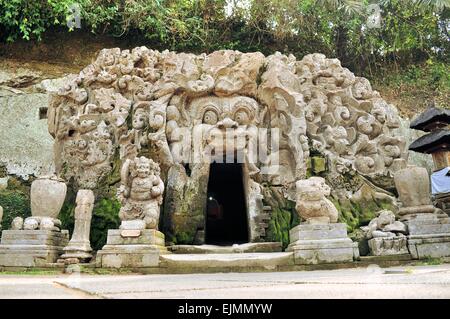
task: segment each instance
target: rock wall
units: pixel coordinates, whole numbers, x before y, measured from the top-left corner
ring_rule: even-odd
[[[54,173],[53,154],[53,139],[48,132],[47,123],[47,111],[50,95],[67,80],[63,77],[59,78],[55,76],[62,75],[61,72],[51,72],[50,74],[32,67],[18,66],[22,64],[7,61],[0,61],[0,179],[0,187],[6,187],[7,179],[10,174],[27,181],[30,176]]]

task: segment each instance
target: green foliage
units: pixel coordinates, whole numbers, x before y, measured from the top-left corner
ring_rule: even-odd
[[[25,218],[31,216],[31,211],[29,197],[28,195],[19,190],[14,190],[6,189],[4,190],[0,190],[0,206],[2,206],[4,210],[4,215],[2,223],[2,230],[9,229],[12,221],[16,217],[20,217]]]
[[[100,250],[106,242],[107,234],[108,229],[118,229],[120,224],[120,220],[118,216],[120,208],[120,202],[115,198],[102,198],[94,204],[94,206],[91,224],[90,240],[93,250]],[[75,216],[75,211],[76,205],[74,196],[67,196],[64,204],[61,210],[59,217],[62,223],[62,229],[68,229],[71,235],[73,232]]]
[[[376,1],[362,0],[250,0],[245,2],[220,0],[160,0],[156,1],[140,0],[127,1],[119,0],[0,0],[0,22],[1,36],[4,40],[13,41],[19,38],[28,39],[40,39],[48,28],[59,27],[68,28],[65,23],[72,18],[70,7],[76,2],[80,8],[82,30],[103,33],[119,37],[131,35],[146,39],[152,47],[184,51],[211,51],[219,49],[237,49],[243,51],[261,51],[267,54],[277,50],[286,53],[292,53],[300,57],[313,52],[319,52],[340,58],[344,65],[361,74],[370,74],[382,64],[404,65],[433,58],[447,63],[449,46],[448,36],[449,10],[449,0],[380,0]],[[367,23],[371,12],[368,5],[372,3],[380,5],[382,21],[379,27],[372,27]]]
[[[58,217],[61,221],[61,228],[64,229],[68,230],[70,235],[73,234],[74,224],[75,208],[76,206],[75,201],[75,197],[73,196],[69,196],[72,194],[68,194],[62,207],[62,208]]]
[[[6,40],[10,42],[15,40],[20,37],[27,40],[34,38],[41,39],[42,34],[47,28],[65,23],[66,19],[69,15],[69,6],[76,2],[75,0],[37,0],[33,1],[25,0],[0,0],[0,24],[4,32]]]
[[[119,211],[121,206],[119,202],[116,198],[109,199],[103,198],[94,205],[93,214],[91,225],[91,232],[90,237],[91,245],[94,250],[100,250],[104,246],[106,242],[107,234],[108,229],[118,229],[120,224]]]

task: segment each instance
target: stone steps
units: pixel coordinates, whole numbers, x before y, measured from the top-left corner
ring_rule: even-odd
[[[263,242],[259,243],[253,243],[237,244],[230,246],[206,245],[174,245],[167,247],[169,251],[175,254],[219,254],[242,253],[282,252],[282,247],[281,242]]]
[[[289,252],[274,252],[270,253],[235,253],[227,254],[223,253],[219,254],[176,254],[160,255],[160,267],[166,268],[203,269],[226,268],[243,268],[241,269],[256,267],[269,270],[271,269],[275,269],[280,266],[293,265],[293,253]]]

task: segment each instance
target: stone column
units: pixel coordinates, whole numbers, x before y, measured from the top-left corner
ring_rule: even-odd
[[[70,241],[67,247],[64,248],[65,253],[61,257],[67,263],[87,262],[92,258],[90,242],[89,235],[90,237],[90,229],[93,209],[95,198],[92,190],[79,190],[76,197],[75,222],[74,230]]]

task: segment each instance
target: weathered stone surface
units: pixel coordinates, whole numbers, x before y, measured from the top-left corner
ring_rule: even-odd
[[[296,182],[297,197],[296,200],[296,209],[299,215],[306,220],[306,223],[314,224],[327,223],[336,223],[338,218],[338,211],[332,202],[325,197],[330,195],[331,188],[325,183],[325,179],[321,177],[312,177],[305,180],[300,180]]]
[[[327,239],[346,238],[347,234],[347,228],[346,224],[340,223],[331,224],[301,225],[294,227],[290,232],[290,238],[291,242],[295,242],[299,240],[314,240]]]
[[[395,217],[394,213],[388,210],[384,210],[377,213],[378,216],[370,221],[368,226],[360,227],[365,233],[366,238],[369,239],[374,238],[402,236],[407,234],[407,228],[405,224],[399,221],[395,221]]]
[[[64,249],[65,254],[60,257],[66,259],[72,259],[76,258],[80,261],[87,261],[92,258],[91,251],[90,240],[89,238],[93,207],[95,198],[92,190],[78,190],[76,200],[77,205],[75,209],[75,225],[72,237],[69,243]]]
[[[104,249],[98,253],[97,258],[101,258],[101,267],[106,268],[130,268],[153,267],[158,267],[159,263],[159,250],[154,248],[147,245],[140,247],[136,245],[122,245],[118,247],[109,247],[108,249]]]
[[[450,256],[450,236],[447,234],[442,234],[439,236],[425,236],[410,236],[408,239],[408,248],[413,258],[417,259],[430,258],[437,258]]]
[[[151,245],[155,245],[163,247],[165,243],[164,240],[165,237],[164,234],[156,230],[147,229],[140,232],[142,233],[137,237],[126,237],[122,236],[122,230],[108,230],[107,245],[134,245],[132,244],[141,245],[147,244]],[[164,250],[166,248],[161,248]]]
[[[161,255],[161,267],[188,268],[210,268],[233,267],[239,268],[250,267],[262,267],[268,269],[276,269],[277,266],[291,265],[294,263],[293,252],[276,252],[272,253],[265,253],[215,254],[181,254]]]
[[[341,223],[333,223],[322,225],[314,225],[302,224],[294,227],[290,232],[291,243],[286,250],[294,252],[294,259],[296,264],[315,264],[326,263],[349,262],[359,258],[358,243],[353,243],[351,239],[347,237],[346,225]]]
[[[12,222],[11,225],[11,229],[14,230],[19,230],[23,229],[23,227],[24,221],[22,217],[15,217]]]
[[[28,180],[30,175],[35,175],[50,174],[54,172],[53,156],[53,140],[48,131],[46,118],[39,119],[40,109],[48,107],[49,97],[47,94],[37,93],[25,94],[21,93],[12,95],[0,96],[0,139],[0,161],[6,168],[8,174],[18,176]]]
[[[124,230],[143,230],[146,228],[146,224],[144,220],[138,219],[134,220],[122,220],[121,224],[119,228],[119,229]]]
[[[436,209],[431,205],[430,186],[428,171],[424,168],[415,166],[409,166],[398,171],[394,174],[395,185],[399,194],[399,198],[403,205],[399,211],[399,215],[404,215],[422,213],[433,213]]]
[[[281,242],[262,242],[260,243],[253,243],[237,244],[230,246],[203,245],[175,245],[167,247],[172,253],[179,254],[221,254],[236,253],[271,252],[282,252]]]
[[[446,217],[440,217],[434,214],[420,214],[411,219],[404,223],[407,224],[410,236],[427,235],[435,235],[446,234],[450,235],[450,218]]]
[[[38,219],[33,217],[29,217],[25,219],[24,224],[23,226],[24,230],[34,230],[39,228],[39,225],[40,219]]]
[[[20,219],[14,220],[13,219],[12,228],[15,229],[36,230],[38,229],[43,230],[47,230],[59,232],[60,231],[61,221],[57,219],[49,217],[37,216],[32,216],[26,218],[23,222],[23,227],[21,227],[21,223],[22,223]]]
[[[3,212],[3,208],[4,207],[0,206],[0,231],[2,227],[1,224],[3,218],[4,210]]]
[[[0,180],[0,190],[2,190],[6,189],[8,184],[9,176],[5,176],[7,177],[1,177]]]
[[[405,143],[402,137],[393,134],[398,125],[398,117],[394,108],[383,100],[366,79],[355,76],[335,59],[328,59],[322,54],[308,55],[298,62],[294,56],[286,56],[279,53],[266,57],[260,53],[244,53],[228,50],[199,55],[151,50],[145,47],[137,47],[132,50],[110,49],[102,50],[95,61],[52,97],[48,114],[49,131],[55,138],[56,171],[68,180],[72,178],[76,185],[91,189],[112,172],[117,157],[123,164],[139,155],[150,157],[161,166],[161,177],[167,184],[165,215],[165,226],[173,242],[203,243],[205,231],[205,206],[210,163],[222,157],[236,154],[245,168],[243,173],[250,241],[263,240],[265,226],[261,186],[263,182],[286,187],[286,194],[296,181],[305,178],[310,148],[327,158],[327,169],[338,176],[350,172],[381,179],[403,166],[406,156]],[[271,145],[270,154],[260,156],[254,151],[257,146]],[[273,144],[268,137],[278,138]],[[330,219],[334,221],[337,214],[333,213]]]
[[[142,156],[132,159],[134,160],[127,159],[123,165],[121,172],[121,185],[118,191],[118,197],[122,204],[119,215],[122,221],[132,221],[121,225],[121,229],[127,226],[140,226],[136,229],[142,229],[142,224],[135,220],[140,220],[144,221],[144,228],[153,229],[157,229],[159,222],[160,208],[163,198],[164,185],[160,177],[160,169],[157,163]]]
[[[31,199],[31,210],[33,216],[42,216],[57,219],[65,198],[67,190],[67,186],[62,180],[55,177],[45,176],[37,179],[32,182],[30,195]]]
[[[408,167],[408,168],[397,172],[394,177],[397,189],[403,205],[399,212],[408,228],[408,248],[413,258],[442,257],[450,256],[450,218],[440,210],[431,205],[430,194],[429,177],[426,169],[417,167]]]
[[[0,245],[0,266],[31,267],[40,266],[44,266],[49,263],[54,263],[63,252],[63,247],[67,245],[68,239],[68,231],[57,232],[46,230],[7,230],[2,232],[2,237]]]
[[[375,256],[395,255],[402,254],[408,254],[409,252],[407,246],[407,240],[406,236],[401,236],[397,237],[375,238],[369,240],[368,243],[370,250],[371,254]]]
[[[427,133],[418,130],[410,129],[410,125],[411,121],[406,118],[399,117],[400,124],[399,128],[396,129],[398,136],[403,136],[406,141],[406,145],[410,145],[413,141]],[[434,169],[433,158],[428,154],[424,154],[412,151],[408,151],[408,164],[426,168],[430,175]]]
[[[122,237],[120,233],[124,230],[108,230],[107,244],[97,254],[97,258],[101,266],[105,268],[116,268],[127,267],[131,268],[150,267],[157,267],[159,264],[159,255],[169,253],[164,245],[164,234],[154,229],[141,230],[141,235],[138,237]]]

